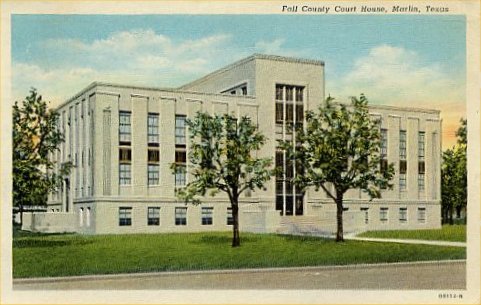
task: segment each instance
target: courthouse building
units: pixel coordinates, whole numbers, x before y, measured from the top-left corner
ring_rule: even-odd
[[[324,62],[320,61],[257,54],[236,62],[176,89],[152,88],[94,82],[58,107],[60,129],[65,136],[65,141],[52,157],[59,164],[70,161],[74,166],[70,174],[64,177],[62,186],[58,192],[48,195],[48,212],[26,214],[24,220],[24,228],[36,231],[73,231],[90,234],[214,231],[231,230],[232,215],[228,198],[220,193],[214,197],[206,197],[200,206],[186,205],[176,198],[176,190],[185,186],[189,179],[189,143],[185,120],[200,111],[216,114],[233,114],[239,117],[248,115],[267,138],[267,143],[258,153],[258,157],[272,157],[277,165],[284,169],[284,173],[266,183],[266,189],[243,194],[240,200],[240,226],[243,231],[262,232],[326,234],[336,231],[335,204],[324,192],[310,189],[303,193],[288,181],[296,172],[277,148],[277,139],[291,139],[296,136],[287,128],[292,122],[304,122],[304,111],[317,109],[325,98]],[[434,228],[439,228],[441,223],[440,206],[441,119],[439,111],[427,109],[369,105],[371,116],[381,120],[382,158],[395,165],[394,188],[382,191],[382,199],[369,200],[368,196],[359,190],[350,190],[345,197],[345,231]],[[174,174],[171,170],[171,163],[180,165]]]

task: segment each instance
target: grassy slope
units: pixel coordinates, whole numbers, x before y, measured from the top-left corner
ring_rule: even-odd
[[[15,278],[76,275],[177,270],[193,270],[239,268],[297,266],[330,265],[428,260],[449,259],[460,259],[466,256],[464,248],[351,241],[340,243],[320,238],[251,234],[241,234],[241,248],[230,248],[230,233],[197,233],[192,234],[113,235],[103,236],[60,235],[46,236],[16,237],[13,243],[13,272]]]
[[[372,231],[363,233],[357,236],[362,237],[384,238],[405,239],[409,239],[432,240],[449,241],[466,242],[466,225],[443,225],[442,229],[436,230],[414,230],[410,231],[406,230],[388,231]]]

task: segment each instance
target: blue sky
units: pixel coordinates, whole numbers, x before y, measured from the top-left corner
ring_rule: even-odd
[[[465,76],[466,66],[465,53],[465,18],[461,16],[390,15],[386,16],[332,15],[13,15],[12,20],[12,53],[13,91],[15,98],[20,99],[26,95],[30,87],[34,86],[55,105],[77,92],[94,80],[164,87],[176,87],[252,53],[261,53],[320,59],[326,62],[326,92],[342,100],[349,96],[365,93],[372,103],[435,108],[442,110],[445,130],[445,144],[451,144],[460,117],[465,116]]]

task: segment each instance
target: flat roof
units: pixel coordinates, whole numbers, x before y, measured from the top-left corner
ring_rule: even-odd
[[[285,62],[307,64],[324,66],[324,61],[319,60],[290,57],[274,55],[269,55],[256,53],[250,56],[239,60],[212,72],[200,78],[178,87],[180,89],[200,83],[212,77],[225,72],[234,68],[245,64],[251,61],[259,59],[264,60],[276,61]]]
[[[237,98],[242,98],[248,100],[253,100],[257,98],[255,96],[247,95],[236,95],[216,93],[201,92],[186,90],[175,88],[166,88],[150,86],[142,86],[122,84],[110,83],[104,82],[94,81],[74,95],[69,98],[54,109],[61,108],[82,95],[96,87],[111,87],[132,89],[153,91],[162,92],[180,93],[187,94],[195,94],[209,96],[215,96]]]

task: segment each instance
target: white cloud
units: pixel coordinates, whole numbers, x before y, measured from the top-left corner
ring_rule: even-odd
[[[286,41],[284,38],[278,38],[271,41],[261,40],[256,42],[255,46],[256,52],[261,53],[272,55],[277,55],[297,57],[309,57],[308,51],[301,49],[290,49],[285,47],[284,45]]]
[[[107,37],[88,42],[77,39],[50,39],[35,47],[43,54],[49,54],[42,61],[34,62],[13,62],[13,92],[16,99],[21,99],[27,95],[30,87],[35,87],[47,98],[53,101],[53,105],[60,103],[94,81],[99,81],[163,87],[176,87],[250,54],[254,52],[292,56],[304,56],[302,51],[289,49],[284,46],[285,39],[275,39],[271,41],[260,41],[256,43],[253,49],[243,48],[238,45],[231,35],[223,33],[214,34],[196,39],[180,39],[167,36],[156,32],[151,29],[136,29],[127,31],[113,33]]]
[[[242,52],[230,46],[231,36],[226,34],[217,34],[197,39],[175,41],[169,37],[155,32],[149,29],[136,30],[114,33],[108,37],[96,40],[89,43],[76,39],[49,39],[37,48],[50,56],[41,62],[13,62],[13,92],[16,99],[21,99],[28,94],[29,87],[35,87],[47,98],[53,100],[55,105],[74,94],[93,81],[101,81],[165,87],[175,87],[192,80],[201,75],[241,57]]]
[[[458,125],[459,118],[465,116],[465,101],[464,82],[461,77],[449,74],[448,69],[437,64],[426,64],[418,53],[404,48],[385,45],[380,45],[370,50],[368,54],[355,60],[352,70],[338,79],[328,80],[327,92],[342,101],[351,96],[358,96],[361,92],[367,96],[371,103],[424,108],[432,108],[440,110],[446,135],[454,134],[451,129]],[[449,144],[454,141],[454,137],[447,136],[442,140]]]
[[[364,93],[374,102],[386,104],[401,104],[421,106],[425,102],[429,103],[435,99],[439,103],[448,103],[465,98],[460,85],[459,80],[443,71],[441,66],[434,64],[425,64],[416,52],[402,48],[385,45],[381,45],[370,50],[369,54],[356,60],[352,70],[340,78],[331,82],[330,90],[333,95],[342,97]]]

